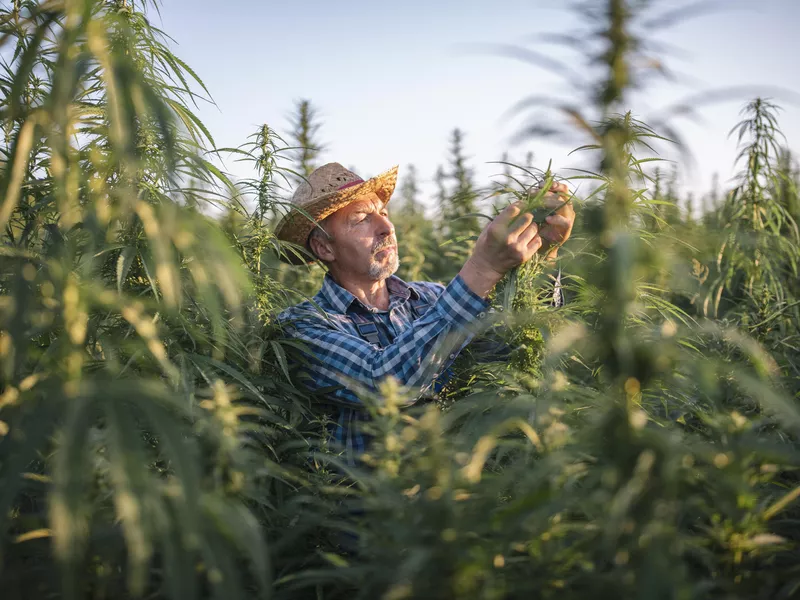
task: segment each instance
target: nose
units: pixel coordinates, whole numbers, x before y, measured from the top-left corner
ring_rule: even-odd
[[[388,217],[377,213],[378,221],[377,230],[377,234],[382,237],[392,236],[393,238],[395,231],[395,229],[392,223]]]

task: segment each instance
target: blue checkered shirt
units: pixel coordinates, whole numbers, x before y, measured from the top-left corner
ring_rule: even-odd
[[[371,394],[385,377],[392,376],[402,385],[415,390],[411,397],[418,398],[434,393],[451,363],[477,332],[477,324],[488,310],[489,303],[470,290],[459,275],[446,286],[428,282],[406,282],[393,275],[387,280],[390,302],[388,311],[381,311],[368,307],[326,275],[321,289],[314,298],[281,312],[278,319],[287,335],[302,342],[304,358],[297,364],[299,379],[313,392],[317,392],[330,418],[329,432],[336,448],[343,451],[349,464],[365,449],[370,439],[360,429],[360,424],[371,419],[356,389]],[[365,326],[373,332],[372,343],[358,332],[365,332]]]

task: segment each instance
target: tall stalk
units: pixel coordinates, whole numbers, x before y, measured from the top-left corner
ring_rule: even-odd
[[[3,570],[0,587],[13,598],[31,590],[36,597],[135,596],[154,594],[176,598],[194,597],[202,587],[225,599],[266,591],[269,570],[265,545],[253,516],[243,504],[241,476],[247,458],[236,391],[225,386],[232,369],[218,369],[219,359],[235,347],[243,300],[250,290],[247,274],[220,229],[201,212],[233,191],[231,183],[200,154],[212,137],[189,107],[206,89],[194,72],[167,48],[162,34],[147,20],[151,2],[67,0],[52,2],[14,2],[0,10],[3,41],[2,120],[0,225],[2,229],[0,329],[2,377],[0,460]]]
[[[709,294],[704,305],[706,312],[717,315],[743,307],[755,311],[757,320],[767,317],[770,310],[792,304],[785,282],[797,278],[800,259],[800,233],[794,217],[782,201],[781,193],[785,179],[779,169],[782,137],[777,120],[777,107],[762,99],[754,99],[743,111],[744,118],[730,133],[736,132],[741,149],[736,161],[744,164],[736,186],[730,193],[720,214],[724,227],[716,261],[716,271],[710,283]]]

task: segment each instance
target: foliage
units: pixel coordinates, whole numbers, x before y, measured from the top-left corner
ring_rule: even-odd
[[[304,177],[308,177],[314,169],[321,165],[317,164],[320,153],[324,152],[325,146],[317,138],[318,133],[321,126],[317,111],[309,99],[302,99],[295,102],[295,112],[291,120],[291,134],[290,139],[294,152],[294,169],[298,181]]]
[[[480,230],[476,216],[478,192],[472,178],[472,172],[468,167],[464,147],[462,131],[457,128],[452,131],[448,155],[448,168],[437,177],[437,182],[441,187],[439,208],[443,225],[441,246],[445,257],[451,265],[462,265],[469,254],[470,245],[462,242],[475,240]]]
[[[147,16],[156,6],[123,0],[14,1],[0,8],[2,75],[0,338],[0,546],[4,597],[183,598],[527,598],[531,597],[788,598],[797,594],[799,373],[797,260],[798,174],[781,138],[776,109],[766,99],[751,102],[739,127],[742,171],[734,189],[695,220],[682,211],[672,175],[665,176],[654,149],[670,141],[630,111],[630,96],[660,64],[648,49],[646,33],[672,17],[655,2],[575,2],[587,27],[578,34],[586,62],[583,103],[547,99],[570,122],[591,167],[569,178],[580,217],[573,238],[560,252],[567,305],[551,306],[553,267],[531,262],[497,289],[489,329],[463,353],[444,399],[401,410],[409,393],[388,380],[367,403],[375,440],[361,466],[347,468],[326,442],[314,402],[290,381],[294,342],[282,338],[273,323],[276,311],[317,290],[322,269],[289,270],[277,257],[290,251],[271,231],[297,173],[307,175],[318,155],[305,153],[317,131],[309,103],[298,109],[305,133],[283,137],[264,124],[239,148],[218,148],[191,108],[209,95],[198,76],[174,54]],[[414,170],[405,177],[393,215],[403,249],[403,277],[446,280],[457,271],[479,226],[482,192],[471,179],[458,129],[450,147],[450,165],[435,176],[441,216],[426,216]],[[504,178],[486,191],[498,209],[558,175],[504,162]],[[253,178],[234,181],[217,166],[220,155],[253,165]],[[545,133],[529,122],[523,131]]]
[[[433,222],[425,214],[425,210],[419,198],[419,187],[415,165],[408,165],[407,173],[401,182],[399,192],[400,198],[396,199],[398,206],[392,206],[392,219],[395,226],[398,248],[401,264],[401,277],[408,281],[428,280],[431,278],[426,263],[426,255],[434,238]]]
[[[716,268],[710,288],[712,304],[706,309],[716,315],[721,314],[720,305],[724,291],[735,297],[734,306],[758,314],[792,303],[784,283],[798,277],[798,244],[800,237],[797,224],[785,202],[793,195],[789,188],[791,181],[779,165],[781,153],[776,107],[761,99],[756,99],[746,109],[746,118],[735,128],[740,144],[744,142],[738,158],[747,165],[738,177],[739,183],[730,193],[721,215],[724,225],[722,234],[723,240],[718,252]]]
[[[242,473],[270,461],[243,437],[246,419],[264,421],[264,438],[272,427],[284,427],[260,390],[235,391],[225,383],[239,378],[237,367],[257,359],[236,332],[247,323],[251,290],[246,270],[218,226],[202,210],[219,204],[232,184],[198,152],[212,138],[189,108],[203,82],[164,45],[164,36],[148,22],[139,3],[78,0],[59,3],[16,2],[2,9],[4,51],[2,179],[2,418],[0,514],[12,516],[2,529],[3,587],[9,597],[62,595],[69,596],[159,593],[182,599],[203,591],[227,598],[242,595],[244,589],[267,591],[270,569],[266,546],[243,494],[259,477],[243,482]],[[258,400],[246,409],[235,402],[243,393]]]

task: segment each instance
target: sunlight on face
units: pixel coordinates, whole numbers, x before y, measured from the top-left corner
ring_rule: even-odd
[[[339,210],[332,216],[330,228],[333,238],[332,246],[336,256],[337,269],[357,275],[361,275],[370,280],[377,281],[385,279],[397,271],[399,264],[394,226],[389,219],[387,210],[385,205],[376,194],[372,193]]]

